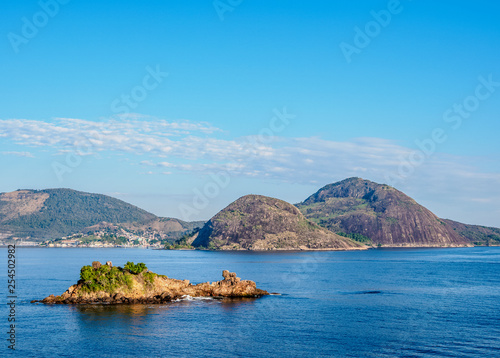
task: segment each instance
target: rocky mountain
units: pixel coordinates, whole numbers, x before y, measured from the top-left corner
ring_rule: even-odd
[[[462,223],[447,219],[442,219],[448,225],[456,232],[469,241],[475,245],[480,246],[500,246],[500,228],[464,224]]]
[[[87,193],[68,189],[48,189],[46,190],[18,190],[13,192],[0,194],[0,238],[19,237],[28,237],[39,240],[59,237],[87,231],[122,227],[134,231],[145,231],[151,228],[163,233],[177,238],[196,227],[197,223],[187,223],[180,220],[168,218],[159,218],[153,214],[118,199],[104,195]]]
[[[218,213],[204,225],[200,231],[192,237],[192,243],[193,247],[203,247],[211,249],[232,250],[238,250],[243,249],[256,250],[336,249],[340,250],[363,249],[367,247],[344,237],[340,236],[322,228],[314,223],[306,219],[296,207],[284,201],[268,197],[256,195],[247,195],[237,200]]]
[[[450,223],[439,218],[430,211],[403,193],[390,186],[376,183],[358,178],[351,178],[332,184],[326,185],[297,206],[307,218],[335,233],[352,238],[358,241],[379,246],[398,247],[442,247],[470,245],[469,241],[452,227]]]

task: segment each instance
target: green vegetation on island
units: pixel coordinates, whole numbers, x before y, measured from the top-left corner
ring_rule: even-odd
[[[165,277],[149,271],[144,263],[139,263],[127,262],[123,268],[111,265],[111,262],[104,265],[94,261],[92,266],[87,265],[82,267],[80,273],[80,278],[81,290],[85,292],[95,292],[102,291],[113,295],[118,289],[122,289],[125,287],[130,291],[133,287],[133,275],[137,276],[140,275],[146,284],[152,285],[156,276]]]

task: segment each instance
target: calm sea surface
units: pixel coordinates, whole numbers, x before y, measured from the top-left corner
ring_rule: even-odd
[[[164,251],[133,249],[47,249],[17,247],[16,352],[7,349],[7,311],[4,304],[0,316],[1,339],[0,356],[41,357],[346,357],[500,357],[500,248],[373,250],[362,252],[306,252],[262,253],[240,252]],[[236,272],[240,278],[255,280],[258,287],[283,295],[243,301],[189,300],[162,305],[105,306],[99,305],[82,306],[29,304],[31,300],[62,293],[78,280],[79,268],[95,260],[122,266],[128,261],[144,262],[152,271],[195,283],[219,280],[223,269]],[[7,250],[0,249],[0,260],[4,278],[0,288],[2,300],[7,301]]]

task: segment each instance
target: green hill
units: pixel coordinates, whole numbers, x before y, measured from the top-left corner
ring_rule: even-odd
[[[167,232],[180,232],[174,237],[179,237],[188,230],[192,229],[193,225],[176,219],[164,218],[159,218],[153,214],[118,199],[104,195],[87,193],[68,189],[48,189],[46,190],[20,190],[13,192],[0,194],[0,238],[17,237],[30,237],[34,239],[44,239],[55,238],[85,231],[89,228],[97,229],[110,224],[119,224],[132,230],[145,230],[151,226]]]
[[[476,225],[471,225],[465,224],[451,220],[447,219],[443,219],[443,221],[450,225],[452,229],[475,245],[482,246],[500,246],[500,228],[489,227]]]

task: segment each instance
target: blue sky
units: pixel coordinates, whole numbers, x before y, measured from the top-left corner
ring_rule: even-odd
[[[22,188],[64,187],[112,195],[158,214],[191,220],[207,219],[239,196],[251,193],[273,196],[295,203],[303,200],[323,185],[354,176],[394,185],[441,216],[470,223],[500,226],[500,145],[497,137],[500,132],[500,4],[489,1],[250,1],[227,0],[215,1],[22,1],[4,0],[0,14],[0,129],[1,193]]]

